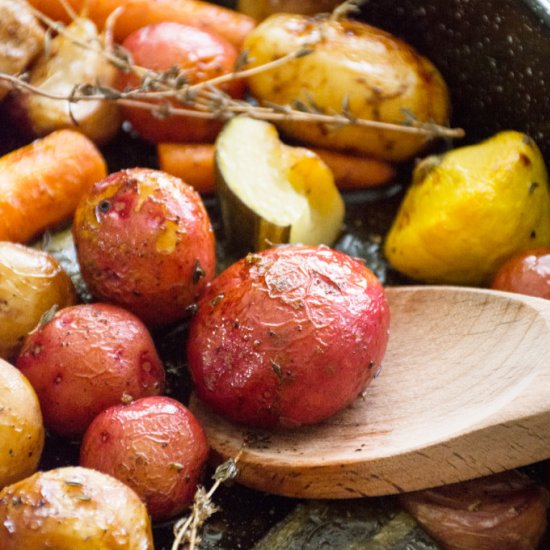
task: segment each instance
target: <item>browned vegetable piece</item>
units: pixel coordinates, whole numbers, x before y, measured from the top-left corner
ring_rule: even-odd
[[[14,360],[26,334],[36,327],[42,315],[55,306],[61,309],[75,303],[76,299],[74,286],[69,278],[52,255],[21,245],[9,242],[0,242],[0,357],[10,360]]]
[[[0,72],[15,75],[23,71],[32,60],[43,48],[45,33],[26,4],[23,0],[0,0]],[[10,88],[7,84],[0,82],[0,101],[7,93]]]
[[[488,477],[420,492],[401,495],[401,502],[423,527],[441,546],[442,550],[535,550],[546,528],[546,512],[549,499],[547,491],[525,475],[516,470]]]
[[[29,382],[16,368],[0,358],[0,488],[20,480],[35,472],[39,462],[44,444],[44,431],[38,398]],[[0,528],[0,549],[3,549],[1,527]]]
[[[7,487],[0,492],[0,550],[154,550],[150,521],[145,506],[134,492],[120,481],[97,471],[79,467],[67,467],[39,473]]]

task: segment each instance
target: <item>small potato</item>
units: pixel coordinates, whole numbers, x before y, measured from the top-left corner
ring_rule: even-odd
[[[167,519],[180,513],[192,502],[200,475],[208,455],[208,445],[204,431],[192,413],[180,403],[171,398],[158,396],[143,398],[131,404],[112,407],[104,411],[95,418],[85,434],[81,448],[80,465],[112,475],[134,489],[146,504],[150,515],[155,520]]]
[[[550,299],[550,247],[542,247],[519,253],[513,256],[503,263],[496,273],[491,283],[491,288],[504,291],[520,293],[543,298]]]
[[[28,378],[38,395],[46,427],[59,435],[70,437],[82,435],[95,416],[110,406],[142,397],[162,393],[164,386],[164,370],[150,335],[144,325],[132,314],[120,308],[104,304],[90,304],[65,308],[27,337],[17,361],[17,366]]]
[[[10,360],[15,359],[25,337],[38,323],[42,315],[55,305],[60,309],[74,304],[76,300],[74,287],[69,277],[54,258],[48,254],[25,246],[9,242],[0,242],[0,357]]]
[[[288,428],[322,421],[350,404],[366,387],[380,368],[388,337],[389,312],[381,283],[363,264],[342,253],[323,247],[288,246],[249,255],[231,266],[215,279],[202,296],[190,325],[188,345],[188,361],[198,396],[215,411],[235,421],[263,428]]]
[[[417,121],[446,124],[450,114],[449,94],[442,76],[432,64],[406,43],[387,33],[363,23],[349,20],[333,21],[299,15],[279,14],[268,18],[249,34],[244,45],[253,66],[258,66],[315,43],[314,52],[290,61],[268,71],[260,72],[248,78],[249,89],[258,100],[284,105],[299,102],[327,113],[347,111],[352,117],[392,123],[405,123],[405,111],[412,113]],[[337,129],[301,122],[284,122],[279,125],[289,136],[320,147],[350,151],[390,161],[401,161],[412,157],[426,146],[426,137],[358,126],[348,126]]]
[[[99,300],[117,304],[131,311],[148,324],[156,326],[169,324],[185,317],[189,306],[194,303],[202,289],[214,277],[215,263],[214,236],[208,215],[199,195],[180,179],[156,170],[134,168],[115,173],[95,185],[80,203],[76,213],[73,231],[82,275],[92,294]]]
[[[137,65],[160,72],[176,67],[182,71],[187,83],[192,84],[208,80],[233,71],[238,55],[236,48],[219,35],[195,27],[173,22],[165,22],[142,27],[127,37],[123,43],[124,48],[131,54],[133,60]],[[213,140],[223,125],[219,122],[202,118],[176,116],[160,117],[146,109],[133,107],[123,107],[123,114],[142,138],[154,142],[201,142]],[[141,82],[138,76],[130,72],[120,72],[118,86],[121,90],[139,87]],[[243,80],[234,80],[220,87],[223,91],[234,97],[242,97],[244,89]],[[171,106],[189,109],[189,105],[172,101]]]
[[[0,488],[24,478],[36,471],[41,455],[44,444],[44,431],[38,399],[29,381],[14,367],[0,358]],[[2,538],[0,535],[0,549]]]
[[[81,467],[67,467],[39,473],[3,489],[0,493],[0,550],[154,550],[150,521],[145,506],[134,492],[122,483],[108,475]]]

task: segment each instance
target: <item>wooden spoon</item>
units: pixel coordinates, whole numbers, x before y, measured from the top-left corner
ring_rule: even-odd
[[[191,406],[206,430],[212,449],[223,459],[236,456],[245,440],[249,441],[238,463],[240,483],[256,489],[287,496],[310,498],[346,498],[381,495],[421,489],[470,479],[550,458],[550,301],[520,295],[485,290],[448,287],[402,287],[386,289],[392,313],[390,339],[381,374],[352,406],[322,424],[288,432],[264,433],[233,425],[210,412],[194,397]]]

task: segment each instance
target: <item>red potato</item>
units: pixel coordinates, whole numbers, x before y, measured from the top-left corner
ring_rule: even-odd
[[[544,247],[526,251],[513,256],[502,265],[495,275],[492,281],[491,288],[506,291],[520,293],[543,298],[550,299],[550,247]]]
[[[195,84],[233,71],[238,55],[237,50],[223,38],[210,32],[178,23],[166,22],[141,28],[133,33],[122,44],[130,53],[135,64],[156,71],[164,71],[175,66],[183,70],[188,84]],[[134,128],[144,139],[154,142],[194,142],[213,141],[222,126],[220,122],[198,118],[173,116],[161,119],[149,110],[133,107],[124,107],[123,114],[132,124]],[[119,89],[134,88],[140,86],[140,80],[135,74],[121,72],[118,83]],[[223,91],[234,97],[242,97],[244,89],[243,80],[234,80],[220,87]],[[189,105],[171,102],[173,106],[188,109]]]
[[[123,309],[108,304],[89,304],[66,308],[55,314],[51,320],[28,335],[15,365],[28,379],[38,395],[46,428],[57,434],[68,437],[81,436],[95,416],[108,407],[133,399],[162,393],[164,386],[164,370],[148,331],[138,318]]]
[[[95,185],[81,202],[76,212],[73,229],[82,275],[92,293],[98,300],[118,304],[133,312],[145,322],[152,325],[165,325],[183,318],[187,315],[186,309],[194,302],[205,285],[213,278],[215,270],[214,236],[208,215],[198,194],[181,180],[159,171],[135,168],[115,173]]]
[[[264,428],[288,428],[322,421],[348,405],[359,396],[380,368],[388,337],[389,311],[382,286],[375,276],[361,263],[342,253],[323,247],[288,246],[249,255],[231,266],[212,282],[198,304],[198,311],[191,321],[188,345],[188,361],[198,396],[215,411],[234,421]]]
[[[208,455],[208,443],[203,429],[190,411],[176,400],[166,397],[146,397],[131,404],[112,407],[99,414],[88,428],[83,440],[80,457],[80,465],[106,473],[120,480],[133,489],[147,505],[148,511],[154,520],[164,520],[179,514],[192,502],[198,482]]]

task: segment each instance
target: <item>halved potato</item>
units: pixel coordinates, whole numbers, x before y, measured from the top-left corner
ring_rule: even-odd
[[[215,160],[217,187],[221,205],[224,225],[230,244],[245,251],[265,249],[276,243],[300,243],[308,245],[332,244],[340,232],[345,210],[343,201],[336,187],[332,173],[325,163],[314,153],[307,149],[287,146],[280,141],[275,127],[270,123],[245,117],[238,117],[228,123],[217,140]]]

